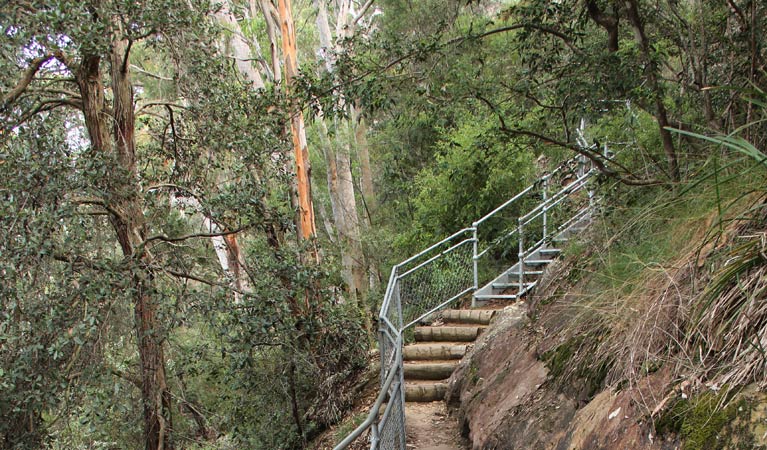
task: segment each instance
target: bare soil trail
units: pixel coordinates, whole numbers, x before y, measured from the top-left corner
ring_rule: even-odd
[[[444,401],[417,403],[411,402],[406,405],[407,449],[428,450],[463,450],[467,448],[467,442],[461,437],[457,417],[449,415]]]

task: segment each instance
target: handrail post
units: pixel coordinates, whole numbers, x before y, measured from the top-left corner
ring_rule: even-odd
[[[380,423],[378,419],[376,419],[376,421],[372,424],[371,429],[371,435],[370,440],[371,446],[371,450],[375,450],[378,448],[378,444],[380,440],[379,433],[379,423]]]
[[[398,363],[398,369],[400,373],[400,382],[398,388],[401,396],[400,403],[401,424],[400,435],[400,446],[401,450],[407,450],[406,441],[405,405],[406,399],[403,357],[402,351],[403,345],[403,338],[401,333],[398,338],[398,347],[396,356]]]
[[[398,318],[398,322],[397,327],[398,325],[400,333],[404,324],[403,312],[402,308],[401,287],[401,281],[398,275],[395,279],[395,288],[394,288],[396,295],[397,305],[396,303]]]
[[[548,213],[548,208],[544,205],[543,211],[543,239],[545,243],[547,237]],[[549,176],[547,175],[543,177],[543,181],[542,198],[544,204],[548,201],[548,192]]]
[[[386,376],[386,356],[384,351],[386,346],[386,337],[383,329],[383,325],[380,325],[379,328],[378,338],[379,342],[379,354],[381,363],[380,366],[380,374],[381,386],[385,382]]]
[[[518,293],[522,292],[524,279],[524,256],[525,258],[524,249],[524,226],[522,218],[518,218],[518,234],[519,238],[518,251],[518,262],[519,266],[518,275],[518,280],[519,284]]]
[[[473,253],[472,257],[473,263],[473,290],[476,292],[478,288],[478,228],[476,222],[472,225],[473,229]],[[472,295],[472,308],[476,307],[476,299]]]

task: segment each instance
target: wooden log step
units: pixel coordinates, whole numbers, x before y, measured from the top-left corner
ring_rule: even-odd
[[[443,380],[449,378],[457,365],[457,362],[443,362],[441,363],[408,363],[404,364],[404,377],[408,380]]]
[[[406,384],[405,389],[405,398],[406,402],[425,402],[440,401],[444,399],[447,389],[447,383],[431,383],[429,384],[418,384],[416,385]]]
[[[403,358],[410,361],[417,360],[443,360],[458,359],[462,358],[466,351],[467,346],[462,344],[415,344],[406,346],[403,348]]]
[[[457,327],[451,326],[433,327],[425,326],[415,328],[414,333],[416,341],[442,341],[465,342],[473,342],[479,335],[483,327],[474,326],[470,327]]]
[[[442,312],[442,318],[447,323],[457,323],[472,324],[489,325],[489,324],[495,313],[495,311],[485,310],[449,309]]]

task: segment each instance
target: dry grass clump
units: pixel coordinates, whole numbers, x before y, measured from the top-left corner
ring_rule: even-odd
[[[757,214],[754,220],[738,223],[733,242],[707,287],[696,297],[691,316],[691,322],[686,347],[691,360],[696,363],[693,367],[697,379],[706,380],[708,385],[715,388],[742,386],[754,382],[763,387],[767,384],[767,231],[765,227],[765,203],[761,200],[755,210]]]
[[[557,331],[559,342],[575,342],[578,347],[566,365],[565,377],[582,376],[585,368],[599,368],[603,373],[603,385],[630,387],[637,384],[641,378],[663,367],[670,368],[675,380],[687,380],[687,384],[727,390],[754,382],[767,385],[767,239],[764,198],[740,197],[722,214],[721,208],[692,206],[676,215],[673,209],[639,212],[623,231],[633,243],[626,246],[607,247],[595,252],[596,263],[591,264],[591,273],[569,293],[572,302],[558,302],[557,311],[573,318]],[[639,237],[633,236],[639,220],[668,220],[663,226],[651,226]],[[657,246],[649,251],[642,250],[648,237],[657,238]],[[608,245],[625,239],[626,235],[607,239]]]

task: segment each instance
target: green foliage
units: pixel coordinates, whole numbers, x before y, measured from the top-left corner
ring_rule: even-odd
[[[532,177],[533,171],[533,155],[508,141],[494,129],[494,124],[489,120],[477,121],[467,118],[451,130],[442,130],[438,143],[434,165],[420,172],[414,181],[418,190],[414,203],[416,223],[420,226],[415,232],[423,245],[466,226],[491,210],[515,192],[524,188]]]

